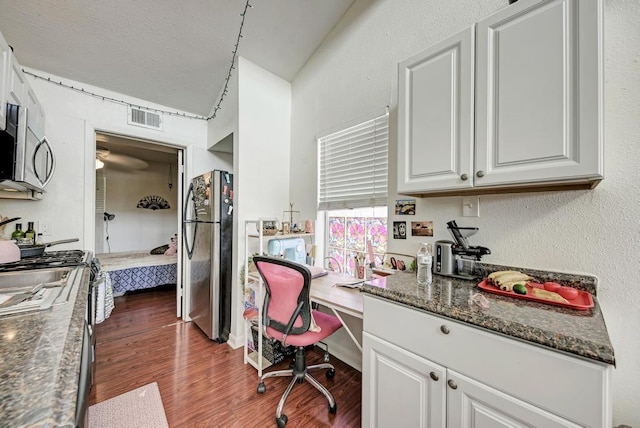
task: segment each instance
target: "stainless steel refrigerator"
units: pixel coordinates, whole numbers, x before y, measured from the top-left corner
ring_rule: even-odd
[[[231,323],[233,209],[233,175],[225,171],[215,170],[193,178],[186,196],[183,219],[183,234],[185,242],[185,249],[191,262],[190,275],[190,310],[189,315],[193,322],[211,339],[220,343],[228,341]]]

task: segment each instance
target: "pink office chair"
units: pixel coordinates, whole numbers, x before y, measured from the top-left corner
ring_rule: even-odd
[[[288,419],[282,412],[286,399],[296,383],[301,383],[306,379],[329,400],[329,413],[336,413],[337,405],[331,393],[307,372],[316,369],[328,369],[326,375],[329,380],[336,376],[333,365],[326,363],[308,366],[306,364],[305,347],[324,339],[342,327],[340,320],[334,316],[310,309],[310,296],[311,273],[305,266],[279,258],[260,256],[254,256],[253,260],[264,281],[266,292],[263,309],[263,323],[267,337],[281,341],[285,345],[292,345],[296,347],[295,360],[291,369],[270,372],[262,375],[256,392],[263,393],[267,390],[263,381],[269,377],[292,376],[293,378],[281,398],[276,411],[276,421],[279,428],[285,427]]]

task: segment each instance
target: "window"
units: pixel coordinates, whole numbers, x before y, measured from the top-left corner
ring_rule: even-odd
[[[355,258],[360,257],[367,263],[371,262],[368,252],[369,243],[374,256],[374,260],[377,266],[382,265],[383,257],[387,250],[387,216],[386,207],[380,207],[373,209],[363,209],[332,211],[327,213],[327,249],[326,254],[331,263],[337,263],[341,271],[356,276]]]
[[[319,210],[326,210],[365,207],[387,206],[388,146],[388,112],[386,108],[384,113],[352,125],[344,127],[338,131],[327,133],[318,138],[319,180]]]
[[[318,138],[319,175],[318,180],[318,210],[326,210],[326,246],[325,255],[328,259],[340,265],[340,270],[356,276],[355,258],[359,257],[366,263],[373,261],[380,265],[387,249],[387,217],[388,135],[388,110],[376,113],[363,120],[344,125],[340,129],[325,133]],[[373,253],[374,260],[370,260],[369,250]]]

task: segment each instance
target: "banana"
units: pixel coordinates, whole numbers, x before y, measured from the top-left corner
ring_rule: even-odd
[[[534,279],[528,275],[521,273],[514,273],[512,274],[506,275],[498,277],[494,282],[496,285],[500,286],[505,283],[511,282],[518,281],[525,283]]]
[[[541,299],[558,302],[563,303],[570,303],[557,293],[538,288],[532,288],[531,293],[532,295]]]
[[[491,273],[488,277],[488,282],[490,283],[494,283],[496,279],[502,276],[517,273],[522,273],[518,271],[498,271]]]
[[[521,284],[525,285],[526,281],[516,280],[512,281],[506,282],[499,284],[499,288],[504,291],[513,291],[513,288],[515,284]]]

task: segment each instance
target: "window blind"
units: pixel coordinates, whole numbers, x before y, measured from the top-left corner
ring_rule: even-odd
[[[330,210],[350,208],[382,206],[387,206],[388,158],[388,111],[385,114],[318,138],[319,163],[318,194],[319,203],[318,210]]]

